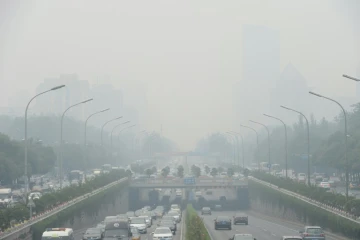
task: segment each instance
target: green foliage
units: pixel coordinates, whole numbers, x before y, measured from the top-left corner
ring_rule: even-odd
[[[216,168],[212,168],[210,174],[212,175],[210,176],[216,177],[214,176],[218,175],[218,169]]]
[[[196,211],[192,206],[190,203],[188,206],[187,204],[185,224],[186,224],[186,240],[211,240],[211,239],[202,219],[199,217]]]
[[[251,201],[260,201],[264,204],[281,207],[284,215],[288,211],[292,211],[296,214],[297,218],[305,224],[310,225],[318,225],[322,227],[335,233],[340,233],[352,239],[360,239],[360,224],[351,221],[332,213],[293,197],[287,195],[282,193],[262,184],[257,183],[253,181],[249,181],[249,189]]]
[[[231,177],[234,175],[234,169],[232,168],[228,168],[227,173],[228,176]]]
[[[206,174],[209,174],[211,170],[209,166],[205,165],[205,170]]]
[[[192,165],[191,168],[191,172],[194,176],[198,178],[201,174],[201,168],[195,165]]]
[[[184,167],[181,165],[179,165],[177,169],[177,176],[181,178],[185,177],[184,176]]]
[[[167,166],[163,168],[161,172],[161,174],[163,177],[167,177],[170,172],[170,168]]]
[[[19,178],[24,175],[24,148],[23,143],[11,140],[9,137],[3,134],[0,134],[0,181],[3,185],[12,184],[13,181]],[[28,171],[29,175],[36,174],[44,174],[50,171],[53,167],[55,163],[56,156],[52,148],[44,146],[30,139],[29,141],[28,158]]]
[[[96,177],[92,180],[78,186],[74,186],[74,185],[64,188],[61,190],[53,193],[45,194],[39,199],[34,201],[36,206],[34,209],[38,214],[44,211],[49,210],[63,203],[85,194],[93,191],[110,183],[125,177],[125,170],[113,170],[108,174],[104,174]],[[29,218],[29,211],[25,205],[20,204],[13,208],[8,208],[0,211],[0,219],[4,219],[1,226],[5,229],[9,227],[12,220],[16,220],[18,222],[25,220]]]

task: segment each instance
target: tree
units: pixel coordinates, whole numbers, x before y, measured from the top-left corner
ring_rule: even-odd
[[[153,174],[157,173],[157,169],[156,166],[154,166],[150,169],[152,170],[152,174]]]
[[[152,169],[149,169],[149,168],[145,170],[145,173],[149,178],[153,173]]]
[[[170,169],[167,165],[167,167],[163,168],[161,172],[161,174],[164,178],[167,177],[170,171]]]
[[[243,171],[243,175],[246,177],[248,177],[249,173],[250,173],[249,169],[245,168]]]
[[[205,167],[205,171],[207,175],[209,174],[211,169],[210,168],[210,167],[206,165]]]
[[[228,168],[227,173],[228,176],[231,177],[234,175],[234,169],[232,168]]]
[[[224,168],[223,167],[219,167],[218,170],[219,174],[220,173],[224,172]]]
[[[132,175],[132,174],[131,170],[127,169],[126,172],[126,176],[131,177]]]
[[[192,173],[195,177],[199,177],[201,175],[201,171],[200,167],[196,166],[197,165],[192,165],[191,170]]]
[[[181,165],[179,165],[177,169],[177,176],[181,178],[185,177],[184,176],[184,167]]]
[[[211,176],[215,177],[218,173],[218,169],[216,168],[212,168],[211,173],[210,171]]]

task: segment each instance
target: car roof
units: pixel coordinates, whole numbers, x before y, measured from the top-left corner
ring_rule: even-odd
[[[233,236],[254,236],[251,234],[247,234],[244,233],[240,234],[236,234]]]
[[[230,219],[230,217],[228,216],[217,216],[218,219]]]
[[[282,238],[285,240],[288,238],[291,239],[295,239],[293,238],[298,239],[300,240],[301,239],[302,240],[302,237],[300,236],[283,236]]]
[[[322,228],[319,226],[305,226],[305,228]]]

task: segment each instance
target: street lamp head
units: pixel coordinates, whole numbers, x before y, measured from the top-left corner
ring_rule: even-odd
[[[61,88],[65,87],[65,85],[61,85],[51,88],[51,91],[57,90]]]
[[[93,100],[93,98],[89,99],[88,99],[82,102],[83,103],[89,102]]]
[[[104,112],[110,110],[110,108],[106,108],[108,109],[105,109],[99,112]]]
[[[136,126],[136,124],[132,125],[127,128],[130,128]]]
[[[291,109],[282,105],[280,107],[288,110],[292,110]]]
[[[131,121],[127,121],[121,124],[126,124],[130,122]]]
[[[353,77],[352,77],[348,75],[343,74],[343,77],[356,81],[360,81],[360,79]]]
[[[122,118],[124,116],[121,116],[114,119],[115,120]]]
[[[269,117],[273,117],[272,116],[265,114],[262,115]]]
[[[309,91],[309,93],[315,96],[320,97],[322,98],[323,96],[319,94],[315,93],[311,91]]]

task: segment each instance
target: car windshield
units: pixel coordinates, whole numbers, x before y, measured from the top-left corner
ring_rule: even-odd
[[[168,215],[173,216],[175,216],[179,214],[179,213],[175,211],[172,211],[168,212]]]
[[[122,236],[128,236],[128,230],[126,229],[116,229],[112,230],[109,230],[105,231],[105,237],[107,238],[111,238],[115,237],[114,238]]]
[[[234,240],[253,240],[253,237],[251,236],[244,236],[238,235],[237,237],[235,234]]]
[[[144,224],[145,223],[145,219],[143,218],[132,218],[131,221],[132,224]]]
[[[302,238],[286,238],[283,240],[302,240]]]
[[[210,208],[206,207],[204,207],[203,210],[210,210]]]
[[[62,236],[54,237],[48,236],[50,237],[42,237],[42,240],[70,240],[70,237],[68,236]]]
[[[308,228],[307,231],[307,233],[312,234],[322,234],[323,232],[321,228]]]
[[[88,229],[85,234],[100,234],[100,230],[96,228],[92,229]]]
[[[171,232],[169,228],[157,228],[154,233],[155,234],[171,234]]]
[[[222,216],[218,216],[217,219],[219,221],[229,221],[229,217]]]

